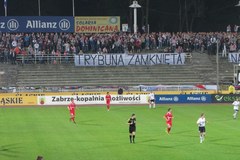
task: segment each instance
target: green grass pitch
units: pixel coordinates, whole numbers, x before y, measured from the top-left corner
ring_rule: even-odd
[[[232,116],[233,112],[232,104],[220,105],[201,104],[183,105],[175,105],[158,105],[156,110],[150,109],[146,106],[112,106],[110,112],[107,112],[105,107],[84,106],[80,107],[76,110],[76,125],[69,121],[69,113],[66,107],[44,107],[0,108],[0,160],[35,160],[38,155],[44,156],[44,160],[147,160],[164,159],[177,160],[181,159],[188,160],[238,160],[240,156],[240,119],[233,120]],[[208,121],[206,140],[200,145],[196,122],[202,112],[204,112]],[[133,112],[137,117],[137,125],[136,144],[129,144],[129,138],[127,120]],[[172,107],[174,117],[171,135],[165,134],[165,123],[163,116],[166,112],[168,107]]]

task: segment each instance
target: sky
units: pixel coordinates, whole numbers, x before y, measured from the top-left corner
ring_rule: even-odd
[[[155,31],[184,31],[188,30],[197,31],[225,31],[225,29],[228,24],[235,25],[235,24],[240,25],[240,7],[234,7],[238,2],[238,0],[149,0],[149,14],[148,18],[150,30]],[[129,8],[130,0],[75,0],[75,16],[121,16],[121,23],[132,23],[132,10]],[[73,16],[72,7],[72,0],[40,0],[41,4],[41,16]],[[39,16],[38,4],[38,0],[8,0],[8,16]],[[138,9],[138,18],[139,26],[146,23],[146,19],[145,15],[146,11],[146,7],[145,0],[138,0],[140,5],[142,5],[142,9]],[[191,2],[195,1],[197,5],[194,10],[193,5],[188,8],[186,13],[184,7],[185,1],[188,5]],[[0,16],[4,16],[3,0],[0,0]],[[180,8],[179,1],[182,5],[181,20],[179,10]],[[185,14],[188,14],[188,28],[186,23]]]

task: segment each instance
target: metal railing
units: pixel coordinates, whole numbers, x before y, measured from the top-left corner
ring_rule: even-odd
[[[39,55],[35,54],[33,55],[27,54],[29,55],[24,55],[20,54],[15,57],[13,57],[10,55],[2,55],[4,54],[0,55],[0,63],[15,64],[64,64],[73,63],[74,61],[74,56],[73,54],[65,55]]]
[[[27,56],[22,55],[18,55],[16,59],[17,62],[23,64],[30,64],[28,63],[37,64],[60,64],[67,63],[65,64],[72,63],[74,62],[74,55],[58,55],[60,56],[56,55],[25,55]]]

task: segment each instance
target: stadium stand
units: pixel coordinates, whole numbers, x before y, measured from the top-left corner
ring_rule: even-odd
[[[0,87],[7,87],[13,86],[22,87],[41,87],[54,86],[58,87],[63,86],[110,86],[115,85],[124,86],[147,85],[168,85],[201,84],[216,84],[216,47],[215,45],[216,37],[221,38],[220,47],[221,51],[223,43],[233,41],[233,39],[227,39],[227,37],[235,36],[235,33],[180,33],[176,34],[172,33],[152,33],[149,35],[116,34],[108,35],[89,34],[91,35],[59,34],[7,34],[0,35],[1,62],[0,77],[1,78]],[[116,53],[121,52],[127,48],[127,52],[138,52],[142,53],[155,52],[185,52],[187,61],[186,65],[163,65],[147,66],[113,67],[75,67],[71,58],[75,54],[83,52],[92,53],[97,53],[100,46],[102,53],[105,47],[109,51],[114,45],[114,50],[110,51]],[[227,61],[227,57],[220,57],[220,70],[219,75],[220,83],[231,83],[233,78],[233,65]],[[19,52],[14,50],[18,46],[22,52],[15,58],[11,57],[12,52]],[[58,55],[69,56],[67,60]],[[58,58],[54,59],[50,56],[59,56]],[[237,37],[234,38],[238,47]],[[39,49],[34,45],[39,43]],[[229,47],[232,44],[228,43]]]
[[[25,87],[32,86],[36,87],[63,86],[111,86],[115,85],[124,86],[149,85],[169,85],[212,84],[216,84],[216,65],[214,62],[215,56],[195,52],[192,55],[191,60],[185,65],[163,65],[147,66],[113,67],[76,67],[72,64],[39,64],[17,65],[5,65],[1,64],[1,72],[5,72],[0,76],[4,78],[1,84],[3,86],[12,86]],[[220,59],[221,63],[220,74],[220,79],[223,83],[227,76],[228,80],[233,78],[233,71],[230,69],[232,65],[225,59]]]
[[[17,69],[18,67],[13,65],[9,65],[3,64],[0,63],[0,85],[1,87],[16,86],[17,78]]]
[[[35,85],[44,86],[72,86],[76,85],[85,86],[110,86],[115,85],[124,86],[147,85],[172,84],[178,85],[183,84],[189,84],[202,83],[202,82],[198,75],[191,68],[191,66],[178,66],[160,65],[148,67],[144,66],[118,67],[76,67],[72,65],[63,65],[59,66],[45,65],[39,65],[32,67],[24,67],[18,70],[18,75],[17,86],[37,86]]]

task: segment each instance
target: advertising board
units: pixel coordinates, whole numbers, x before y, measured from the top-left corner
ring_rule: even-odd
[[[237,98],[240,99],[240,94],[213,94],[212,97],[212,103],[231,103],[237,99]]]
[[[14,96],[8,95],[10,96],[0,95],[0,106],[36,106],[37,104],[37,97],[29,96]]]
[[[119,32],[120,30],[120,17],[118,16],[91,16],[93,17],[88,16],[82,17],[75,17],[75,32],[78,33],[106,33]]]
[[[0,19],[0,32],[20,32],[24,33],[41,32],[74,32],[74,19],[75,18],[66,16],[62,17],[54,16],[20,16],[9,16],[5,17],[1,16]]]
[[[200,94],[198,95],[156,95],[156,102],[157,104],[161,104],[178,103],[211,103],[211,95],[204,95]]]
[[[56,95],[52,95],[54,96],[38,96],[37,101],[38,99],[37,104],[40,105],[67,105],[70,103],[70,99],[73,98],[74,98],[75,103],[78,105],[94,105],[106,104],[105,95],[66,95],[62,96]],[[147,104],[148,102],[148,95],[112,95],[111,98],[111,104]]]

